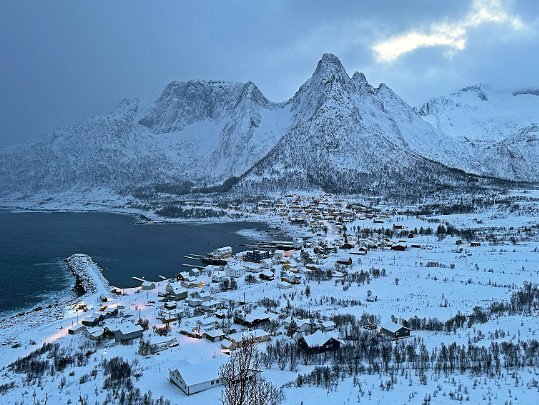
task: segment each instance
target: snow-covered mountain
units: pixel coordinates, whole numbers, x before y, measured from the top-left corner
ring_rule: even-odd
[[[537,182],[539,178],[539,141],[537,129],[539,125],[539,89],[525,89],[510,91],[493,90],[489,85],[481,84],[464,88],[447,96],[436,97],[416,108],[416,112],[426,121],[445,133],[448,137],[471,146],[476,157],[474,170],[480,173],[506,179]]]
[[[375,89],[368,83],[364,75],[357,72],[350,78],[339,61],[334,55],[324,54],[310,80],[302,85],[290,102],[293,115],[293,124],[270,153],[243,177],[241,187],[253,191],[273,189],[278,190],[288,186],[299,188],[318,188],[339,192],[357,192],[361,191],[386,192],[393,190],[417,190],[417,185],[431,191],[449,184],[462,184],[468,180],[463,174],[450,170],[447,166],[458,167],[456,160],[458,154],[468,156],[470,152],[466,146],[446,136],[421,119],[409,106],[384,84]]]
[[[109,115],[90,118],[73,127],[61,130],[26,144],[0,151],[0,193],[24,195],[86,191],[98,188],[118,192],[128,192],[146,187],[165,185],[179,193],[195,188],[222,184],[235,185],[233,190],[260,192],[295,189],[321,189],[342,192],[402,192],[423,193],[449,187],[470,187],[486,181],[472,174],[485,174],[485,156],[497,153],[519,153],[515,145],[491,145],[492,149],[481,146],[481,159],[477,159],[477,148],[473,142],[465,142],[429,124],[421,115],[429,119],[434,107],[425,107],[417,112],[385,85],[371,86],[362,73],[356,72],[350,77],[335,55],[324,54],[311,78],[305,82],[289,101],[279,104],[267,100],[254,84],[206,81],[171,82],[154,102],[144,103],[137,100],[125,100]],[[509,178],[508,171],[517,175],[521,171],[512,169],[512,161],[506,161],[498,177]],[[513,136],[522,144],[528,144],[528,138],[520,131]]]
[[[125,100],[109,115],[90,118],[77,125],[13,148],[0,151],[0,181],[3,192],[45,193],[99,187],[114,190],[127,190],[151,184],[182,184],[186,182],[201,184],[218,182],[240,175],[265,155],[275,144],[289,123],[290,112],[287,105],[268,102],[253,83],[235,83],[191,81],[184,83],[171,82],[156,101],[145,106],[136,100]]]

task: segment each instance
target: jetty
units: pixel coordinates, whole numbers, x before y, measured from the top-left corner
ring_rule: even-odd
[[[110,291],[110,285],[103,275],[102,270],[93,260],[90,256],[83,254],[74,254],[64,260],[66,263],[69,270],[76,278],[76,289],[80,295],[84,295],[97,293],[105,295],[108,295]]]

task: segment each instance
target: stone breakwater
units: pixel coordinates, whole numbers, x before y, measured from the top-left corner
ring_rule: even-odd
[[[79,301],[82,296],[88,297],[93,294],[99,294],[106,295],[110,290],[109,284],[102,274],[102,269],[94,262],[90,256],[82,254],[75,254],[65,259],[67,267],[76,279],[75,286],[76,297],[71,294],[64,300],[40,306],[8,316],[4,318],[0,318],[0,344],[16,341],[19,337],[22,330],[35,329],[65,318],[67,308]]]
[[[110,290],[109,283],[102,274],[102,270],[93,260],[90,256],[83,254],[74,254],[64,260],[66,263],[69,270],[75,277],[76,281],[75,286],[75,290],[78,296],[87,295],[97,293],[108,293]]]

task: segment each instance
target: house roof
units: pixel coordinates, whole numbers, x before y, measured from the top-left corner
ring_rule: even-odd
[[[123,334],[124,335],[131,333],[140,331],[141,333],[144,329],[139,325],[137,325],[130,323],[123,323],[118,325],[117,330],[119,332]]]
[[[311,320],[309,319],[297,319],[296,321],[296,325],[299,327],[301,327],[306,324],[310,325],[311,324]]]
[[[172,288],[173,293],[177,295],[179,294],[186,293],[189,291],[183,287],[179,285],[173,285]]]
[[[191,365],[179,368],[177,370],[186,384],[186,385],[190,386],[210,381],[219,378],[219,371],[221,367],[226,361],[228,357],[222,356],[199,364]]]
[[[220,329],[216,329],[212,330],[204,331],[204,335],[205,334],[211,337],[215,337],[224,336],[224,332]]]
[[[238,332],[228,336],[228,339],[236,342],[240,341],[244,338],[246,338],[247,339],[251,337],[256,339],[257,338],[270,335],[265,331],[261,329],[254,329],[256,330],[248,331],[244,331]]]
[[[314,333],[310,335],[302,336],[305,341],[308,347],[312,348],[324,346],[323,345],[331,339],[339,340],[333,335],[324,333],[318,330]]]
[[[381,328],[389,331],[394,333],[402,328],[408,329],[408,330],[410,329],[402,325],[392,322],[387,322],[385,323],[380,325]]]
[[[176,337],[172,336],[152,336],[150,340],[150,344],[156,345],[158,344],[171,343],[177,341]]]

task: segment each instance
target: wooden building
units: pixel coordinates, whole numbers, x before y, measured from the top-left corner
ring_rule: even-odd
[[[411,329],[393,322],[389,322],[380,326],[379,332],[383,335],[387,336],[393,339],[398,339],[408,337],[410,336]]]
[[[322,332],[318,330],[315,333],[301,337],[298,341],[298,346],[303,350],[313,353],[320,353],[328,351],[335,351],[339,349],[341,344],[339,340],[333,336]]]

